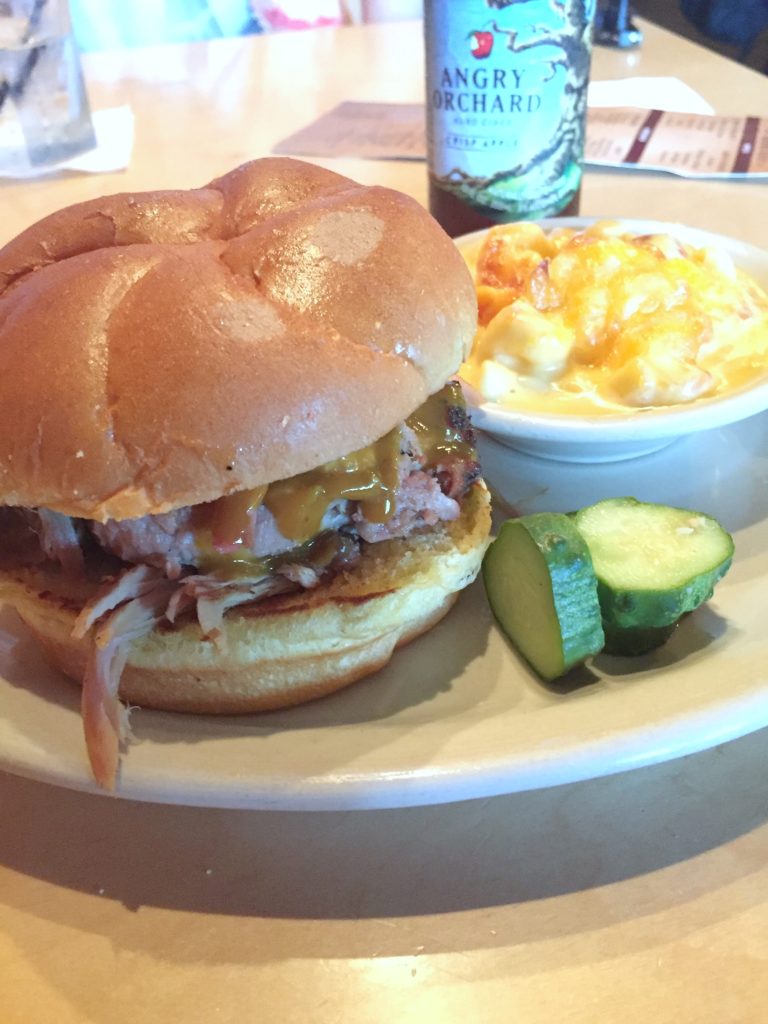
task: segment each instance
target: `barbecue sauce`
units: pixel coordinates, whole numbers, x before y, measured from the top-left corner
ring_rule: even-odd
[[[399,430],[395,429],[371,445],[305,473],[270,484],[263,502],[273,516],[281,533],[287,538],[301,542],[308,540],[318,532],[327,508],[338,500],[354,500],[365,507],[365,517],[372,522],[383,523],[394,513],[395,494],[399,480],[398,465],[400,453]]]
[[[352,500],[362,505],[368,522],[384,523],[395,513],[401,453],[401,430],[396,428],[371,445],[297,476],[226,496],[199,507],[196,533],[198,545],[206,556],[206,562],[223,560],[256,561],[249,553],[249,538],[253,513],[263,503],[273,516],[282,535],[300,545],[307,543],[321,531],[323,517],[330,506],[339,501]],[[450,382],[407,419],[406,424],[414,433],[426,467],[474,459],[473,439],[467,425],[462,395],[458,383]]]

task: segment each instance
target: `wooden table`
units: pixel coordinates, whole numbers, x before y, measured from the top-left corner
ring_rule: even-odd
[[[603,779],[469,803],[401,810],[314,813],[249,812],[152,805],[98,798],[0,774],[0,1020],[5,1024],[303,1022],[517,1021],[566,1024],[766,1021],[768,1016],[768,736],[764,731],[695,756]],[[409,101],[420,98],[422,57],[418,24],[309,32],[91,57],[86,65],[94,107],[130,102],[136,114],[136,143],[131,167],[121,174],[4,184],[0,241],[60,205],[111,191],[198,185],[243,160],[268,153],[275,142],[343,99]],[[587,172],[583,195],[583,212],[679,220],[765,244],[768,190],[764,184],[694,183],[660,175]],[[638,53],[595,52],[594,78],[675,73],[704,95],[719,112],[756,113],[768,109],[768,80],[651,26],[646,26],[645,46]],[[344,159],[328,164],[365,182],[389,184],[425,199],[425,168],[419,164]]]

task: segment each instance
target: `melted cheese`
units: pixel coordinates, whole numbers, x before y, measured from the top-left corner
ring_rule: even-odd
[[[264,500],[265,505],[275,518],[278,528],[284,537],[301,542],[308,540],[320,530],[324,515],[329,506],[340,500],[354,500],[364,505],[366,518],[373,522],[384,522],[393,514],[395,501],[394,497],[398,482],[399,430],[394,430],[369,446],[303,474],[269,485]]]
[[[617,224],[604,222],[581,231],[560,228],[547,235],[535,224],[513,224],[491,229],[480,246],[465,255],[475,275],[480,322],[471,354],[461,373],[486,399],[519,409],[586,414],[625,412],[629,409],[680,404],[741,387],[768,373],[768,296],[758,284],[736,268],[728,254],[709,248],[694,248],[665,235],[629,235]]]
[[[249,557],[249,538],[253,514],[262,503],[271,512],[282,535],[299,546],[307,543],[321,531],[323,517],[330,506],[339,501],[352,500],[363,506],[366,519],[371,522],[383,523],[395,513],[399,475],[401,431],[395,428],[373,444],[305,473],[261,487],[236,493],[197,507],[196,538],[206,568],[221,570],[231,563],[268,564]],[[415,435],[426,466],[446,465],[453,461],[473,459],[475,454],[463,423],[450,410],[464,404],[459,385],[452,381],[416,411],[406,422]]]

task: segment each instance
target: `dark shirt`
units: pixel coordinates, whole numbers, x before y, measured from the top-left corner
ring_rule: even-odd
[[[680,0],[681,11],[699,30],[712,39],[739,47],[743,55],[748,53],[758,36],[768,25],[768,0],[685,0]]]

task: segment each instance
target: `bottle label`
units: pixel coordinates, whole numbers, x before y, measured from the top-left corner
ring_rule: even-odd
[[[563,210],[580,186],[594,0],[428,0],[425,6],[427,81],[426,95],[430,175],[434,185],[496,219],[532,218]]]

